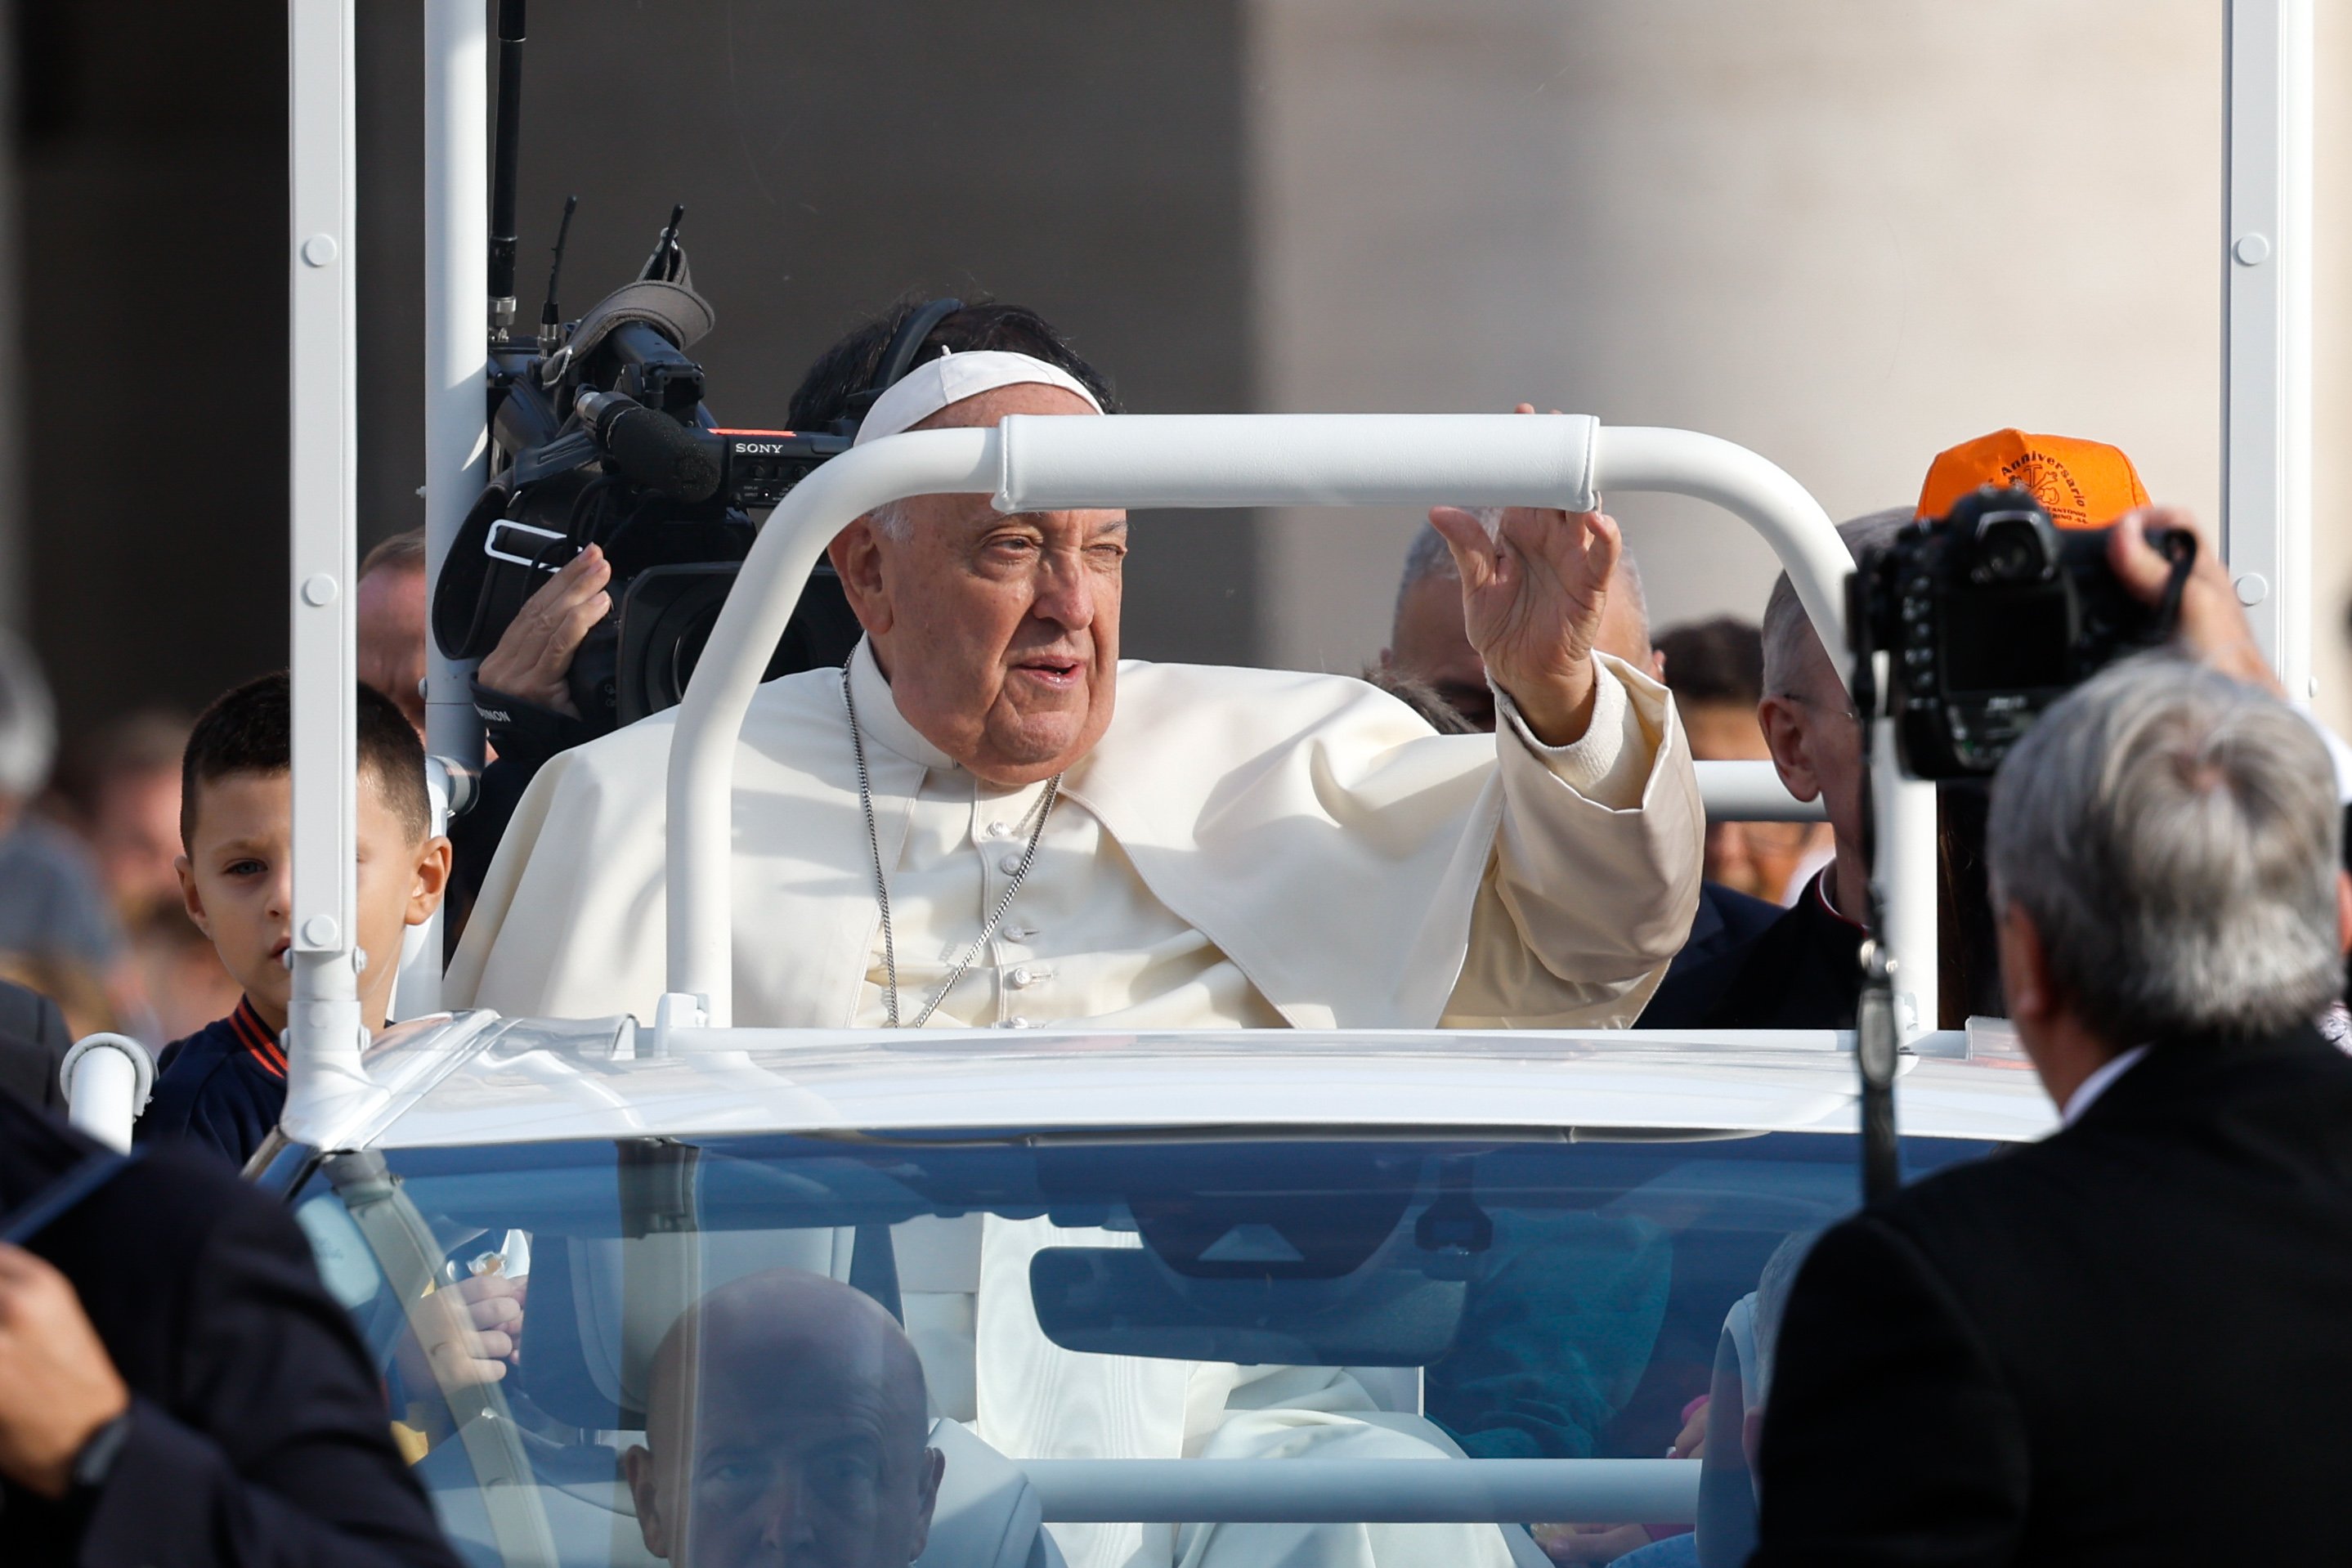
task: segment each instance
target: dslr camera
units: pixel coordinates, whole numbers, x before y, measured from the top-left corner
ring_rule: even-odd
[[[1867,679],[1874,650],[1887,653],[1888,702],[1903,770],[1913,778],[1948,780],[1989,776],[2044,710],[2111,661],[2169,641],[2198,542],[2184,531],[2150,531],[2149,540],[2173,563],[2167,591],[2154,607],[2137,600],[2113,574],[2107,561],[2109,529],[2057,529],[2032,493],[1987,485],[1961,499],[1943,519],[1915,521],[1859,566],[1849,583],[1849,616],[1859,668]]]

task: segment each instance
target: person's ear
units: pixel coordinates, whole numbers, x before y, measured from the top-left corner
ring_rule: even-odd
[[[1758,719],[1778,774],[1791,795],[1802,803],[1819,798],[1822,792],[1822,781],[1811,751],[1810,714],[1804,704],[1786,696],[1768,696],[1758,704]]]
[[[2336,894],[2339,931],[2339,953],[2352,956],[2352,874],[2339,869],[2336,879]]]
[[[864,630],[871,637],[886,636],[894,623],[886,586],[881,545],[871,513],[853,521],[828,545],[827,555],[843,584],[847,601]]]
[[[1664,684],[1667,664],[1667,655],[1664,650],[1654,648],[1650,657],[1653,677],[1661,684]]]
[[[184,853],[174,859],[174,868],[179,883],[184,909],[190,919],[209,940],[212,936],[200,889],[194,876],[190,858]]]
[[[446,836],[432,836],[419,847],[404,921],[410,926],[425,924],[440,906],[447,890],[453,865],[453,846]]]
[[[2047,952],[2036,925],[2021,907],[2012,901],[1998,913],[1997,939],[2000,976],[2009,1017],[2023,1035],[2027,1029],[2053,1021],[2062,1009],[2049,966]]]
[[[920,1557],[927,1547],[929,1531],[932,1521],[940,1487],[945,1468],[945,1457],[939,1449],[926,1447],[921,1457],[915,1516],[908,1549],[908,1563]]]
[[[667,1522],[663,1516],[655,1474],[654,1458],[648,1448],[641,1445],[627,1449],[621,1459],[626,1485],[632,1495],[643,1542],[648,1554],[667,1561],[670,1554]]]
[[[1379,668],[1384,670],[1393,669],[1395,664],[1392,648],[1384,647],[1379,653]]]

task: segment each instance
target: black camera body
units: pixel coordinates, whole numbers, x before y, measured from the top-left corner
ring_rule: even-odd
[[[759,529],[753,515],[774,506],[810,471],[852,445],[844,433],[719,427],[704,401],[705,371],[686,351],[712,325],[710,308],[684,281],[673,216],[646,276],[618,290],[567,328],[548,321],[539,341],[494,342],[489,356],[493,479],[462,525],[444,565],[433,605],[433,634],[449,658],[478,659],[488,653],[546,578],[593,543],[610,561],[612,612],[587,635],[566,675],[578,721],[532,710],[541,728],[559,727],[573,744],[677,704]],[[835,576],[821,566],[804,591],[764,679],[843,661],[860,632]],[[484,719],[507,730],[525,705],[491,693]]]
[[[2174,563],[2173,588],[2159,605],[2144,605],[2115,577],[2107,561],[2109,530],[2058,530],[2031,492],[1987,486],[1963,498],[1943,520],[1916,520],[1863,563],[1849,583],[1849,623],[1864,668],[1873,651],[1887,652],[1888,704],[1904,772],[1921,779],[1946,780],[1988,776],[2045,710],[2111,661],[2168,642],[2176,623],[2179,589],[2197,547],[2194,536],[2176,530],[2150,533],[2149,540]]]

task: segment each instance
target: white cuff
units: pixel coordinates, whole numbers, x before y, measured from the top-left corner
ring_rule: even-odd
[[[1584,735],[1564,746],[1547,746],[1535,737],[1509,695],[1497,686],[1493,687],[1499,729],[1506,727],[1564,784],[1603,805],[1616,805],[1620,803],[1601,798],[1601,788],[1627,752],[1629,739],[1639,740],[1638,725],[1623,685],[1603,658],[1593,658],[1594,704]]]

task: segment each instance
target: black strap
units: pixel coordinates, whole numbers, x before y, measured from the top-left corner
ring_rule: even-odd
[[[586,721],[486,687],[478,680],[470,682],[474,704],[491,744],[501,760],[511,761],[533,773],[556,753],[577,747],[596,736],[596,731]]]
[[[98,1190],[139,1157],[142,1151],[135,1149],[127,1154],[100,1150],[77,1163],[0,1222],[0,1242],[21,1247]]]

